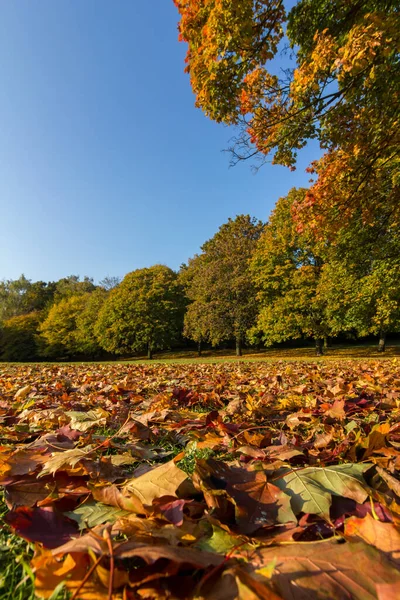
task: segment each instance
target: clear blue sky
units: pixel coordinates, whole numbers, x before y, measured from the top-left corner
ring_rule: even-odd
[[[235,132],[208,121],[195,106],[188,76],[183,73],[185,46],[177,41],[177,12],[171,0],[83,0],[20,0],[0,3],[0,278],[17,278],[22,273],[32,280],[55,280],[70,274],[88,275],[98,280],[108,274],[122,276],[136,268],[162,263],[176,269],[199,249],[229,217],[245,212],[266,221],[276,200],[294,186],[307,185],[308,177],[304,170],[312,156],[309,150],[304,152],[296,172],[272,165],[264,166],[255,176],[247,163],[229,169],[229,157],[222,152]]]

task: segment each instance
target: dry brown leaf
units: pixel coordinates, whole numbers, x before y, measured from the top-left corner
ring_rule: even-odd
[[[145,506],[151,506],[153,500],[162,496],[175,496],[178,490],[187,479],[187,474],[176,466],[173,460],[155,468],[141,476],[131,480],[126,484],[125,489],[130,492],[133,492]]]

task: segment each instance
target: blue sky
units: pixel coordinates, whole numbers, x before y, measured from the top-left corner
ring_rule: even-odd
[[[235,131],[211,122],[195,107],[188,76],[183,73],[185,46],[177,41],[177,12],[172,1],[104,0],[20,0],[0,4],[0,230],[0,279],[17,278],[22,273],[32,280],[55,280],[70,274],[88,275],[98,280],[107,275],[124,275],[134,269],[161,263],[176,269],[199,249],[229,217],[245,212],[266,221],[276,200],[294,186],[306,185],[309,177],[303,170],[313,157],[310,150],[303,151],[296,173],[278,166],[266,165],[255,176],[246,162],[229,169],[229,158],[223,151]]]

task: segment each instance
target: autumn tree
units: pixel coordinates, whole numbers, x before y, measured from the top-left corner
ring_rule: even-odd
[[[38,312],[29,312],[31,313],[11,317],[5,320],[0,327],[0,358],[5,361],[11,361],[15,362],[22,361],[32,361],[37,359],[39,354],[38,341],[38,328],[43,316]]]
[[[22,274],[17,280],[4,280],[0,282],[0,321],[16,316],[27,314],[31,312],[41,311],[50,307],[54,297],[55,287],[55,283],[39,281],[33,282],[27,278]]]
[[[50,307],[54,300],[54,296],[56,288],[56,282],[51,282],[38,281],[34,282],[31,282],[24,292],[22,302],[22,308],[24,315],[34,311],[47,311]]]
[[[190,303],[185,316],[184,334],[197,342],[208,341],[215,345],[224,340],[235,340],[237,355],[241,355],[243,342],[247,331],[254,323],[257,313],[257,303],[249,269],[249,262],[263,229],[263,224],[247,215],[239,215],[234,220],[229,219],[210,240],[201,246],[202,253],[191,260],[181,276]]]
[[[99,352],[100,347],[94,334],[94,326],[104,297],[100,292],[94,293],[87,292],[82,294],[68,296],[53,304],[46,318],[39,327],[42,343],[42,356],[57,358],[69,358],[81,355],[95,355]]]
[[[234,125],[239,133],[232,151],[234,161],[254,157],[264,161],[273,157],[273,162],[294,168],[297,153],[311,137],[319,139],[325,154],[310,167],[317,179],[307,194],[292,209],[298,222],[320,231],[322,227],[334,230],[360,209],[365,221],[374,222],[383,206],[391,206],[394,220],[399,217],[399,106],[400,76],[398,54],[400,35],[398,0],[367,0],[351,2],[344,0],[299,0],[286,17],[282,0],[208,0],[174,0],[180,14],[179,35],[188,45],[186,65],[198,106],[214,121]],[[276,57],[279,42],[286,36],[295,58],[293,66],[278,76],[272,60]]]
[[[102,279],[99,283],[99,286],[105,290],[108,291],[118,286],[121,281],[121,278],[117,276],[110,276],[108,275]]]
[[[56,283],[56,287],[54,300],[57,302],[61,300],[69,297],[92,292],[96,289],[93,279],[85,275],[82,281],[79,275],[72,275],[62,278]]]
[[[379,350],[384,352],[386,333],[400,331],[400,227],[394,224],[388,225],[389,215],[381,213],[380,222],[372,226],[364,224],[360,216],[349,222],[346,228],[341,230],[329,252],[329,260],[324,268],[319,287],[319,294],[326,301],[328,322],[333,331],[351,331],[363,336],[374,334],[379,336]]]
[[[184,297],[182,289],[178,282],[176,273],[164,265],[156,265],[149,268],[139,269],[128,274],[118,286],[110,291],[108,298],[100,313],[96,328],[96,334],[101,345],[106,351],[118,354],[126,354],[138,351],[147,350],[148,358],[152,358],[154,350],[169,347],[179,339],[182,330],[184,307]]]
[[[84,295],[86,300],[81,311],[77,313],[76,322],[76,331],[75,338],[78,351],[86,356],[98,356],[101,352],[101,348],[95,332],[95,327],[99,315],[108,295],[104,289],[100,288],[90,293]]]
[[[317,355],[322,354],[323,339],[330,333],[326,318],[326,306],[317,291],[324,263],[322,250],[309,232],[299,234],[291,215],[292,205],[303,197],[307,190],[302,189],[292,189],[287,196],[279,199],[268,223],[256,247],[251,264],[254,282],[258,290],[260,309],[257,324],[251,333],[253,337],[261,332],[262,338],[266,345],[304,337],[312,337],[315,341]]]

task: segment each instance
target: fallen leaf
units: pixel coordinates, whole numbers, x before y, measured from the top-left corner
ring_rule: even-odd
[[[129,512],[112,506],[108,506],[100,503],[86,503],[72,511],[67,513],[65,515],[78,523],[80,529],[90,529],[105,523],[112,523],[122,517],[129,515]]]
[[[78,535],[78,530],[76,524],[54,510],[52,506],[40,508],[30,508],[20,507],[6,514],[6,521],[20,536],[29,541],[42,543],[45,548],[55,548],[60,545],[65,543],[73,537]]]
[[[365,542],[377,548],[383,552],[390,554],[392,559],[400,565],[400,533],[393,523],[384,523],[376,520],[368,513],[365,518],[360,518],[353,516],[346,520],[344,532],[346,537],[353,538],[360,538]]]
[[[53,453],[51,457],[44,464],[41,472],[37,477],[43,477],[49,474],[55,474],[59,470],[75,467],[81,460],[89,458],[88,451],[84,451],[80,449],[74,448],[76,449],[66,450],[61,452]]]
[[[187,479],[187,474],[176,466],[173,460],[166,463],[147,472],[139,477],[132,479],[126,484],[125,489],[133,493],[139,498],[143,505],[151,506],[153,500],[162,496],[175,496],[182,485]]]
[[[290,496],[292,508],[295,514],[302,512],[329,516],[332,494],[349,498],[361,503],[367,498],[366,484],[362,475],[371,465],[348,463],[350,464],[334,465],[327,467],[307,467],[303,469],[291,469],[272,482]]]
[[[277,563],[271,580],[278,592],[283,598],[293,600],[318,600],[329,599],[376,600],[376,584],[397,582],[400,586],[400,573],[374,548],[361,542],[340,544],[335,541],[327,541],[268,548],[259,551],[258,556],[264,564],[276,559]]]

